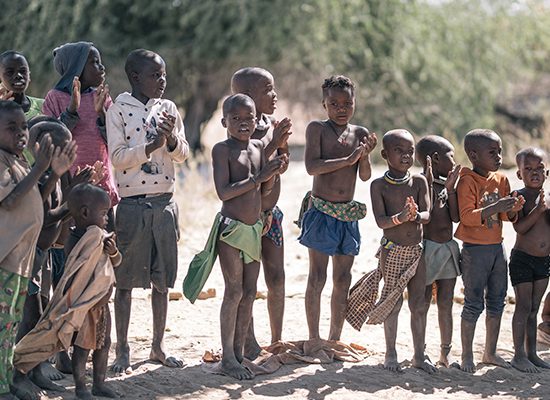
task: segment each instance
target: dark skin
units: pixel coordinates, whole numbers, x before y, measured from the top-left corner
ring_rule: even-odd
[[[371,185],[371,197],[374,216],[377,224],[383,231],[384,237],[391,241],[404,246],[416,245],[422,241],[422,226],[430,221],[430,196],[426,179],[421,175],[413,175],[407,184],[396,185],[388,183],[383,177],[373,181]],[[424,353],[425,343],[426,316],[425,309],[425,266],[422,259],[415,275],[409,282],[407,286],[409,297],[408,301],[411,314],[411,329],[413,338],[414,352],[412,365],[431,374],[437,370]],[[394,178],[403,178],[414,163],[414,140],[411,134],[404,130],[394,130],[385,134],[383,143],[382,156],[387,162],[390,175]],[[396,341],[398,316],[403,301],[402,296],[384,323],[384,329],[386,345],[386,353],[384,367],[390,371],[396,372],[401,370],[397,358],[395,345]],[[388,249],[383,249],[380,259],[380,264],[383,272]],[[397,218],[399,224],[394,223],[392,218]]]
[[[108,304],[111,292],[94,307],[107,306],[106,314],[107,318],[106,325],[105,342],[102,348],[96,349],[92,353],[93,371],[93,385],[91,393],[86,386],[86,364],[90,350],[74,345],[72,359],[72,372],[75,385],[75,394],[77,398],[85,400],[92,399],[92,395],[118,399],[117,393],[105,384],[108,356],[111,342],[110,337],[111,322]],[[77,212],[73,214],[76,232],[79,237],[83,236],[89,226],[95,225],[105,229],[108,221],[107,215],[111,205],[110,200],[106,193],[101,194],[93,193],[88,196],[83,196],[82,203],[77,208]],[[111,259],[112,265],[119,265],[121,261],[121,256],[117,249],[114,234],[109,234],[104,240],[104,251]],[[67,257],[78,241],[71,236],[65,245],[65,250]]]
[[[358,174],[361,181],[366,181],[371,177],[370,153],[377,144],[376,135],[363,127],[349,124],[355,109],[355,99],[351,89],[330,88],[322,103],[327,113],[328,119],[324,121],[314,121],[309,124],[306,131],[305,163],[308,174],[313,176],[312,195],[331,202],[350,202],[353,198]],[[305,300],[306,314],[310,339],[320,338],[319,327],[321,293],[326,281],[329,256],[314,249],[309,249],[309,272]],[[348,291],[351,283],[351,268],[355,257],[348,255],[334,255],[332,259],[333,265],[333,289],[331,299],[331,321],[329,340],[339,340],[344,322]]]
[[[439,243],[445,243],[451,240],[453,236],[453,222],[459,222],[459,214],[456,190],[456,185],[460,172],[460,166],[454,163],[454,148],[446,139],[440,138],[437,143],[438,150],[427,156],[423,163],[424,170],[430,190],[430,198],[431,207],[430,214],[430,222],[423,227],[423,238]],[[448,367],[452,364],[449,360],[449,355],[451,347],[453,323],[452,308],[456,278],[444,279],[435,281],[437,293],[438,323],[440,330],[441,342],[439,364]],[[427,285],[425,291],[426,313],[430,306],[432,295],[432,285]],[[448,196],[447,201],[443,201],[437,197],[445,188]],[[433,181],[445,178],[445,185]]]
[[[517,192],[525,198],[525,205],[518,213],[518,218],[514,225],[517,235],[514,249],[539,257],[547,257],[550,253],[550,212],[545,202],[543,185],[547,174],[546,159],[537,154],[530,154],[522,158],[518,165],[517,175],[524,183],[525,187]],[[529,282],[525,282],[515,285],[516,305],[512,322],[512,328],[515,353],[511,363],[513,367],[524,372],[540,372],[539,368],[550,368],[549,364],[541,359],[536,352],[536,323],[539,306],[548,284],[548,278]]]
[[[285,291],[284,254],[284,244],[278,248],[270,239],[262,237],[262,263],[264,270],[265,281],[268,289],[267,303],[271,329],[271,343],[281,340],[283,323]],[[268,71],[256,72],[233,83],[233,89],[250,96],[254,101],[256,108],[256,120],[261,120],[265,116],[273,114],[276,108],[277,98],[273,76]],[[288,117],[278,122],[271,118],[273,129],[261,130],[255,130],[251,137],[262,141],[264,146],[264,154],[267,159],[272,159],[278,155],[288,154],[288,141],[292,124]],[[262,211],[272,210],[278,202],[281,188],[280,175],[276,175],[274,179],[273,187],[270,193],[262,197]],[[258,356],[261,350],[254,334],[252,319],[245,344],[245,357],[252,360]]]
[[[138,71],[132,72],[130,79],[132,87],[132,96],[145,104],[152,98],[161,98],[166,87],[166,77],[165,64],[160,56],[156,55],[153,59],[143,58],[143,62]],[[153,340],[150,355],[150,360],[159,362],[166,366],[176,368],[181,368],[185,365],[180,358],[168,355],[164,348],[164,332],[166,325],[168,302],[168,291],[160,291],[153,284],[151,300],[153,317]],[[128,341],[128,334],[131,306],[131,290],[117,289],[115,293],[115,322],[117,335],[116,358],[111,370],[120,373],[131,370],[130,363],[130,351]],[[158,135],[146,145],[146,155],[166,146],[169,151],[173,151],[177,145],[174,129],[176,117],[164,112],[157,130]]]
[[[30,109],[31,102],[25,93],[30,82],[30,69],[27,60],[22,55],[14,54],[4,59],[4,60],[0,66],[0,99],[8,100],[10,99],[21,105],[25,113]]]
[[[502,151],[501,140],[494,132],[485,137],[476,141],[470,149],[467,149],[467,154],[469,159],[472,164],[472,170],[483,177],[487,177],[490,173],[498,170],[502,163],[502,159],[501,155]],[[501,316],[492,316],[486,315],[486,337],[485,348],[482,360],[483,363],[499,366],[505,368],[510,368],[510,364],[501,357],[496,354],[496,349],[500,328]],[[518,211],[522,208],[525,201],[523,197],[513,193],[512,195],[503,197],[494,203],[482,208],[481,219],[484,220],[495,214],[501,214],[502,217],[506,217],[511,221],[515,220]],[[463,371],[473,373],[476,369],[473,357],[473,342],[476,323],[462,319],[461,322],[461,338],[462,348],[461,365],[460,367]]]
[[[273,177],[286,167],[289,159],[283,155],[266,162],[263,144],[258,140],[250,140],[256,124],[254,104],[235,104],[222,121],[223,126],[227,128],[230,138],[215,145],[212,152],[214,179],[217,194],[223,202],[221,213],[225,216],[253,226],[260,217],[262,196],[271,190]],[[220,367],[224,373],[237,379],[251,379],[255,375],[242,365],[245,336],[249,326],[252,313],[252,307],[256,293],[256,284],[259,272],[259,262],[244,264],[239,250],[218,240],[218,252],[225,284],[224,296],[220,313],[220,321],[223,355]],[[219,230],[223,230],[225,226],[221,226]]]

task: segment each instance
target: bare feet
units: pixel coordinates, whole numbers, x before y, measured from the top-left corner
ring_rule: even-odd
[[[241,380],[249,380],[254,378],[254,374],[247,368],[246,368],[241,364],[235,360],[231,361],[223,360],[223,358],[220,365],[221,367],[221,372],[226,375]]]
[[[65,388],[55,383],[47,377],[42,373],[41,367],[40,365],[31,371],[28,374],[31,381],[36,385],[41,388],[45,390],[57,391],[61,392],[65,391]]]
[[[0,394],[0,400],[20,400],[9,392],[7,393]]]
[[[543,360],[535,354],[533,355],[529,355],[528,357],[529,361],[537,367],[543,368],[546,369],[550,369],[550,364]]]
[[[183,368],[185,364],[182,360],[173,356],[167,356],[165,352],[161,349],[156,349],[152,348],[150,354],[149,359],[153,361],[157,361],[161,363],[165,366],[172,368]]]
[[[527,357],[520,357],[514,356],[512,360],[511,361],[511,365],[515,368],[523,372],[531,373],[535,373],[540,372],[538,368],[532,363],[531,363]]]
[[[245,343],[244,348],[244,357],[252,361],[256,359],[260,354],[262,350],[255,337],[250,338],[248,337]]]
[[[437,372],[436,368],[428,357],[423,357],[423,358],[419,360],[420,359],[413,358],[412,365],[413,367],[421,369],[430,374]]]
[[[510,363],[506,361],[501,357],[495,354],[487,355],[489,354],[484,354],[482,361],[485,364],[493,365],[498,366],[504,368],[511,368],[511,367]]]
[[[118,398],[120,397],[118,393],[110,388],[103,382],[100,384],[94,384],[92,388],[92,393],[95,397],[96,396],[111,398]]]
[[[462,358],[462,362],[460,366],[460,369],[465,372],[469,373],[473,373],[476,371],[476,367],[473,361],[473,357],[467,356],[463,356]]]
[[[75,392],[76,398],[83,400],[92,400],[93,398],[92,394],[85,386],[80,388],[75,388]]]
[[[460,364],[455,361],[451,361],[449,358],[450,351],[452,347],[451,345],[441,345],[440,357],[437,363],[437,365],[446,367],[447,368],[459,368],[460,370]]]
[[[397,360],[397,355],[395,354],[391,354],[393,355],[386,354],[385,358],[384,367],[387,370],[391,372],[402,372],[402,370],[398,361]]]
[[[130,365],[130,361],[129,346],[119,347],[117,344],[116,353],[116,357],[114,362],[111,366],[111,370],[116,373],[131,373],[132,369]]]
[[[40,373],[46,377],[47,378],[53,381],[62,379],[65,377],[63,373],[58,370],[49,362],[43,362],[37,367],[40,369]]]
[[[57,360],[55,366],[56,369],[62,373],[67,374],[72,374],[72,367],[71,360],[67,352],[66,351],[62,351],[57,354]]]
[[[39,400],[40,398],[45,392],[31,381],[28,376],[20,373],[16,373],[13,380],[13,384],[10,387],[11,394],[21,400]]]

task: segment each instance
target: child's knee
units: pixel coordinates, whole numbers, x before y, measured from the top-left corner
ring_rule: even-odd
[[[469,322],[475,323],[478,319],[484,309],[484,305],[482,301],[481,302],[465,301],[463,311],[462,310],[461,318]]]

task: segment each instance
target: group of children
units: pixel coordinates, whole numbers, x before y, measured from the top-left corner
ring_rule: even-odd
[[[74,374],[76,397],[87,400],[94,395],[118,397],[105,383],[111,324],[108,302],[116,282],[114,307],[117,342],[113,371],[123,372],[131,369],[128,333],[133,288],[152,288],[153,334],[150,359],[171,367],[182,367],[184,361],[167,353],[163,345],[169,288],[173,288],[177,275],[178,207],[174,200],[175,164],[185,161],[189,152],[180,115],[174,102],[161,98],[166,88],[166,66],[159,54],[141,49],[130,52],[124,65],[131,89],[111,101],[99,50],[90,42],[68,43],[53,50],[54,65],[61,78],[43,101],[25,94],[31,76],[25,56],[12,50],[0,55],[0,220],[5,231],[0,247],[0,399],[36,399],[42,389],[64,390],[52,381],[63,376],[59,371]],[[431,373],[437,369],[425,353],[426,314],[435,292],[442,341],[438,363],[451,367],[452,309],[455,280],[462,272],[465,296],[461,324],[462,358],[459,368],[470,373],[475,370],[472,347],[477,320],[486,306],[486,340],[483,362],[506,367],[510,366],[495,353],[507,287],[508,262],[502,243],[502,222],[511,221],[518,235],[509,263],[510,277],[516,293],[516,307],[512,323],[515,352],[511,365],[528,373],[550,366],[536,355],[537,312],[550,275],[550,218],[543,188],[547,173],[545,152],[531,147],[517,153],[518,175],[525,187],[512,193],[507,178],[500,172],[502,144],[496,132],[477,128],[465,135],[464,148],[472,168],[455,165],[453,145],[441,136],[429,135],[416,142],[412,134],[403,129],[390,130],[383,136],[381,154],[389,170],[370,184],[373,215],[383,234],[377,254],[380,264],[351,287],[351,269],[361,241],[357,222],[366,216],[366,205],[354,199],[357,176],[364,182],[371,178],[370,155],[377,145],[377,136],[364,127],[350,124],[355,110],[355,85],[346,76],[331,76],[322,84],[322,103],[328,118],[309,123],[306,133],[305,166],[314,184],[301,203],[299,240],[310,252],[305,307],[310,339],[319,339],[320,297],[326,281],[328,261],[332,257],[333,279],[329,340],[339,341],[345,319],[355,328],[383,322],[386,344],[385,369],[400,371],[396,348],[398,314],[407,288],[414,348],[413,366]],[[238,379],[251,379],[255,375],[243,365],[243,358],[255,359],[261,350],[254,333],[252,311],[261,262],[266,280],[272,343],[281,340],[284,308],[284,246],[281,210],[276,206],[281,192],[281,176],[289,166],[290,119],[273,119],[277,98],[273,76],[266,69],[248,67],[235,72],[230,83],[232,94],[224,101],[222,124],[227,130],[227,138],[212,149],[214,185],[223,206],[214,221],[205,250],[193,259],[184,282],[184,294],[194,302],[218,255],[226,287],[220,313],[222,350],[220,371]],[[89,350],[93,350],[93,388],[89,392],[84,378]],[[423,174],[410,174],[415,157],[423,167]],[[55,354],[57,370],[46,361]],[[461,251],[453,236],[464,242]],[[71,359],[66,351],[73,346]]]

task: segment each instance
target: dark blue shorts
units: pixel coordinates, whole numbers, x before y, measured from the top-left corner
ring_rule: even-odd
[[[360,235],[358,227],[358,221],[344,222],[321,212],[313,207],[303,214],[301,233],[298,239],[301,244],[325,254],[332,256],[338,254],[355,256],[359,253],[360,247]]]
[[[509,264],[509,270],[512,286],[515,286],[521,283],[532,282],[539,280],[548,278],[550,273],[550,256],[542,257],[536,257],[519,250],[512,249]]]

